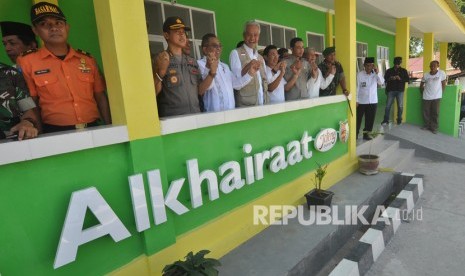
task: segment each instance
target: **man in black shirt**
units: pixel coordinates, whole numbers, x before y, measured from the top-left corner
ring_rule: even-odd
[[[384,77],[386,83],[387,105],[386,103],[385,113],[382,125],[385,125],[389,123],[390,110],[395,97],[396,98],[398,110],[397,119],[397,124],[402,124],[403,102],[403,98],[405,87],[405,83],[409,83],[409,77],[406,69],[405,69],[400,66],[402,62],[402,57],[394,57],[394,67],[387,70]]]

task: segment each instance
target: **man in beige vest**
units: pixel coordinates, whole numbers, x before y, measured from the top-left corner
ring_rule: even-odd
[[[249,21],[245,23],[243,35],[244,41],[244,45],[233,50],[230,55],[230,60],[231,70],[233,74],[234,81],[235,97],[236,107],[251,106],[267,104],[268,102],[267,92],[267,86],[265,70],[265,64],[262,56],[258,54],[256,47],[259,41],[260,29],[259,23],[255,21]]]

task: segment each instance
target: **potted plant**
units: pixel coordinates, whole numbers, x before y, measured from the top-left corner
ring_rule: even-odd
[[[327,173],[327,169],[328,165],[323,166],[317,163],[318,166],[314,174],[314,178],[313,180],[315,188],[306,194],[305,194],[308,210],[311,205],[322,205],[331,206],[332,198],[334,194],[333,192],[321,189],[321,186],[324,178]]]
[[[165,266],[162,272],[164,276],[215,276],[219,274],[218,270],[214,267],[221,266],[221,263],[217,259],[209,258],[205,258],[206,253],[207,254],[211,252],[208,250],[202,250],[193,255],[192,251],[187,254],[184,261],[179,260],[171,264]]]
[[[379,156],[371,153],[373,141],[376,136],[380,135],[384,135],[384,132],[380,131],[378,132],[364,132],[364,134],[368,134],[368,135],[372,136],[373,139],[369,141],[370,145],[369,146],[369,150],[368,154],[363,154],[358,156],[359,170],[360,173],[367,175],[373,175],[378,173],[379,172],[378,168],[379,164]]]

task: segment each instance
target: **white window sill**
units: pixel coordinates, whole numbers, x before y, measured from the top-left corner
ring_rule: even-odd
[[[347,101],[345,95],[335,95],[337,96],[324,97],[274,104],[244,108],[240,108],[221,112],[203,113],[169,117],[160,119],[161,129],[163,135],[181,132],[201,128],[241,121],[247,120],[255,118],[309,108],[317,106]]]
[[[128,134],[126,126],[101,126],[80,130],[74,130],[62,132],[41,135],[34,139],[19,141],[4,141],[0,142],[0,165],[2,165],[41,158],[55,155],[93,148],[125,142],[129,141]]]

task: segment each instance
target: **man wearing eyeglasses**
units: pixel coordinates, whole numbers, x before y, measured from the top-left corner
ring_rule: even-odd
[[[202,79],[206,79],[210,73],[211,67],[208,63],[212,64],[217,62],[217,69],[212,83],[203,96],[203,101],[205,109],[208,112],[220,111],[234,109],[235,105],[233,86],[233,76],[227,64],[220,61],[220,58],[222,50],[222,46],[215,34],[209,33],[203,36],[201,46],[204,57],[197,61],[202,75]]]
[[[105,86],[104,81],[100,74],[95,60],[86,52],[74,49],[68,44],[67,40],[70,26],[67,24],[65,16],[58,6],[47,2],[39,2],[31,7],[31,19],[34,33],[43,40],[45,46],[37,50],[30,50],[18,58],[18,66],[21,68],[32,97],[40,107],[44,133],[85,128],[85,127],[101,125],[100,119],[105,124],[111,124],[111,119],[108,101],[105,92]]]

